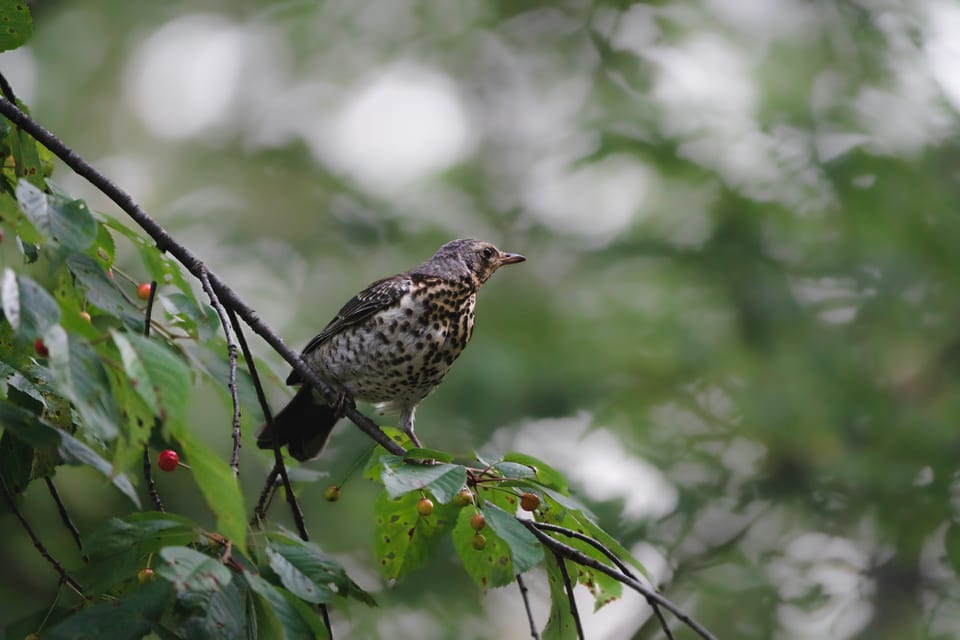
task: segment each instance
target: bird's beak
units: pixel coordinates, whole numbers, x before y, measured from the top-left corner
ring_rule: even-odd
[[[500,264],[511,264],[516,263],[523,262],[527,259],[523,255],[512,253],[500,252]]]

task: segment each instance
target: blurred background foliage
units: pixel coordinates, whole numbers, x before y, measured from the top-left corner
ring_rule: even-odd
[[[423,261],[446,239],[477,236],[529,257],[525,265],[498,275],[482,293],[474,344],[419,413],[418,432],[428,446],[463,452],[519,450],[542,457],[564,471],[604,525],[642,558],[670,596],[724,638],[950,638],[960,626],[958,499],[960,332],[957,108],[960,104],[960,7],[950,1],[685,0],[676,2],[435,0],[77,2],[38,0],[32,3],[35,34],[28,47],[0,56],[0,67],[37,118],[107,173],[240,292],[293,345],[302,346],[362,285]],[[526,637],[526,622],[515,589],[480,595],[449,553],[419,575],[379,594],[380,608],[335,621],[341,633],[391,638]],[[354,477],[337,504],[323,502],[324,479],[302,491],[312,538],[343,560],[363,587],[382,590],[369,562],[374,486]],[[2,516],[0,622],[49,605],[55,594],[54,576],[9,514]],[[82,531],[127,508],[119,494],[83,469],[62,469],[60,487]],[[627,598],[586,617],[588,638],[648,637],[640,599]],[[212,389],[197,389],[192,403],[195,428],[212,447],[229,450],[229,411]],[[76,555],[46,495],[33,488],[23,507],[59,556]],[[317,467],[339,482],[369,444],[346,424]],[[185,473],[157,479],[169,508],[210,519]],[[260,416],[247,415],[242,481],[252,500],[270,462],[249,439]],[[53,178],[100,210],[114,209],[62,167]],[[260,344],[255,348],[275,367],[271,398],[283,402],[286,366]],[[546,581],[531,579],[541,621],[546,614]],[[20,260],[10,242],[0,245],[4,262]]]

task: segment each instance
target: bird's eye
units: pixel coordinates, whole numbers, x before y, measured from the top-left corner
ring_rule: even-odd
[[[488,246],[481,249],[481,254],[483,258],[488,260],[492,258],[494,254],[494,249]]]

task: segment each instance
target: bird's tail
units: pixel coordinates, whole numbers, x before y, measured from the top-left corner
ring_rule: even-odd
[[[263,450],[286,445],[291,456],[300,461],[309,460],[318,456],[324,447],[338,419],[332,407],[316,400],[310,386],[303,385],[290,402],[274,417],[272,426],[262,425],[257,435],[257,446]]]

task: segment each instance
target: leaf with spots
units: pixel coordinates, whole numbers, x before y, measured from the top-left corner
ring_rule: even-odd
[[[416,492],[408,493],[396,498],[390,498],[387,492],[382,492],[375,503],[375,530],[374,553],[382,575],[389,580],[397,579],[424,565],[438,546],[443,535],[453,527],[460,509],[451,504],[438,504],[430,516],[423,516],[418,513],[416,506],[421,496]]]
[[[140,397],[161,421],[179,423],[184,420],[187,402],[192,381],[192,375],[183,360],[159,343],[138,335],[114,331],[110,334],[119,351],[124,369],[136,394]]]
[[[26,2],[22,0],[1,0],[0,5],[0,51],[6,51],[18,48],[27,42],[32,34],[32,18]]]
[[[394,498],[409,492],[421,490],[430,492],[440,503],[448,503],[464,487],[466,480],[466,470],[463,466],[445,463],[430,465],[407,461],[397,456],[385,456],[381,458],[382,464],[381,479],[390,497]]]
[[[474,548],[474,537],[478,534],[471,526],[470,522],[476,511],[471,508],[464,508],[459,511],[457,522],[452,534],[454,546],[463,563],[464,568],[470,577],[484,590],[503,586],[512,582],[515,576],[510,547],[490,526],[486,527],[479,533],[486,538],[486,546],[481,550]]]
[[[174,593],[167,582],[157,581],[138,588],[131,592],[120,597],[99,602],[80,611],[42,632],[43,640],[75,640],[79,638],[109,638],[113,640],[138,640],[150,634],[159,624],[160,619]]]
[[[125,326],[135,331],[142,331],[143,323],[143,317],[134,304],[125,297],[114,280],[103,266],[95,259],[86,255],[76,253],[67,257],[66,264],[70,272],[76,279],[78,287],[82,290],[88,303],[109,314],[117,317],[122,320]]]
[[[575,622],[570,609],[570,604],[559,565],[555,556],[551,552],[546,558],[547,575],[551,600],[551,608],[547,623],[542,634],[542,640],[571,640],[578,637]],[[571,568],[568,564],[568,573]]]
[[[385,461],[395,457],[380,445],[376,445],[373,450],[363,471],[363,477],[382,485],[381,476]],[[394,441],[405,449],[409,449],[413,446],[408,436],[401,430],[395,427],[381,426],[381,429],[387,437]]]
[[[496,533],[509,547],[515,573],[522,573],[539,564],[543,559],[543,547],[531,533],[519,522],[515,516],[493,505],[486,507],[482,510],[489,528]]]
[[[156,573],[173,584],[178,593],[190,591],[211,592],[219,590],[226,586],[231,580],[231,571],[217,559],[190,548],[181,546],[171,546],[162,548],[159,554],[162,560],[157,566]]]

